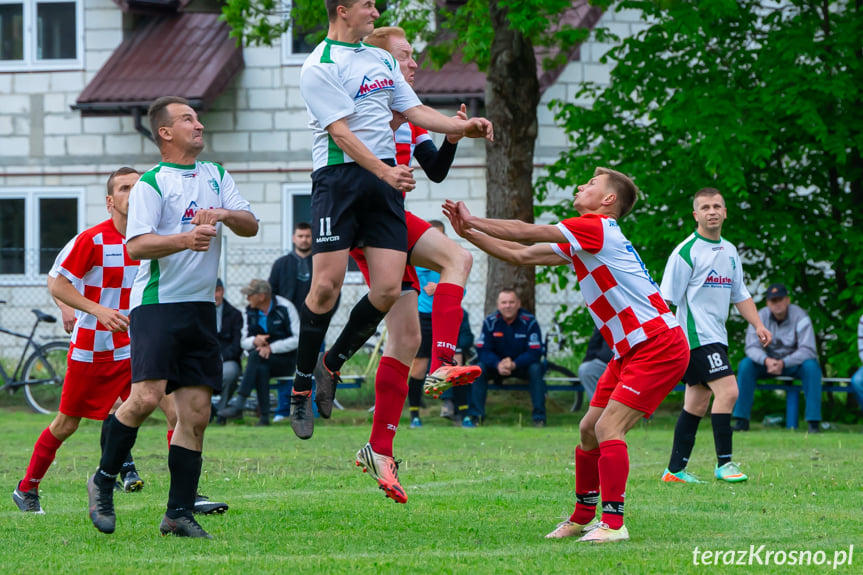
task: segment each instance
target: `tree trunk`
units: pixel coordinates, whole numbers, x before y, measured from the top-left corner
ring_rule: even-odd
[[[490,64],[487,72],[486,103],[488,117],[494,125],[495,141],[487,145],[487,216],[491,218],[514,219],[530,222],[534,221],[532,175],[535,142],[538,128],[537,111],[540,95],[534,49],[529,39],[510,28],[506,9],[499,0],[489,0],[489,13],[495,32],[491,48]],[[485,305],[487,311],[494,310],[498,293],[503,287],[515,288],[524,307],[532,312],[535,308],[535,275],[533,266],[517,267],[490,257],[487,273]]]

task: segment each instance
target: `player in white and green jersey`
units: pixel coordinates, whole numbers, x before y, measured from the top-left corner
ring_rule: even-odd
[[[425,129],[448,135],[493,139],[492,123],[483,118],[447,117],[422,104],[404,78],[396,59],[387,51],[361,42],[372,30],[379,15],[374,0],[325,0],[329,23],[327,36],[304,62],[300,77],[300,89],[307,107],[314,136],[311,211],[313,271],[309,294],[300,310],[300,334],[290,416],[293,432],[303,440],[312,437],[314,426],[311,408],[312,375],[338,298],[352,247],[361,246],[370,271],[369,292],[353,308],[343,332],[350,335],[328,352],[343,359],[351,356],[366,340],[399,297],[407,252],[407,236],[403,194],[416,187],[410,166],[397,165],[392,123],[394,113]],[[388,451],[398,423],[407,390],[407,365],[383,362],[376,375],[376,389],[386,390],[377,396],[373,440],[377,456],[393,458]],[[316,399],[321,415],[326,418],[332,409],[336,378],[317,379]]]
[[[727,356],[728,346],[726,324],[732,302],[746,320],[754,326],[763,345],[770,343],[771,335],[761,321],[752,298],[743,282],[742,266],[735,246],[721,237],[722,225],[728,215],[721,192],[713,188],[704,188],[696,193],[693,202],[696,231],[675,248],[668,260],[659,290],[666,300],[677,306],[676,317],[686,332],[691,351],[689,366],[684,376],[686,387],[684,406],[676,426],[670,462],[662,477],[665,482],[700,482],[686,469],[694,444],[698,426],[710,403],[710,396],[714,395],[711,417],[717,458],[714,474],[717,479],[732,482],[748,480],[732,460],[732,442],[731,413],[738,396],[737,382]]]
[[[97,530],[112,534],[116,524],[113,502],[114,480],[136,439],[138,429],[167,393],[173,393],[177,422],[170,440],[168,463],[171,478],[166,512],[159,527],[162,535],[210,538],[193,517],[201,468],[204,431],[209,420],[212,393],[221,389],[222,365],[217,337],[214,300],[222,225],[242,237],[255,236],[259,225],[247,202],[239,194],[229,174],[218,165],[196,160],[204,146],[202,126],[195,111],[184,98],[164,97],[153,102],[148,113],[151,130],[162,157],[160,165],[144,174],[131,190],[125,246],[130,257],[141,261],[131,295],[130,325],[132,386],[130,397],[109,420],[99,468],[87,483],[90,518]]]

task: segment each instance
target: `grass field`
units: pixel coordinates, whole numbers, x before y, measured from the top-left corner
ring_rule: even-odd
[[[201,492],[231,504],[227,514],[199,519],[215,539],[207,541],[159,537],[158,526],[167,496],[168,481],[164,422],[151,421],[142,428],[134,454],[147,487],[138,494],[116,494],[117,530],[111,537],[98,533],[88,520],[85,482],[98,463],[99,424],[88,422],[62,448],[41,489],[45,516],[20,514],[9,496],[27,464],[34,440],[51,419],[14,409],[0,412],[0,477],[5,494],[0,511],[0,572],[5,573],[539,573],[816,573],[834,571],[834,555],[856,547],[852,565],[839,565],[835,572],[858,573],[863,562],[860,495],[863,478],[860,429],[846,428],[815,436],[780,429],[756,430],[736,437],[736,459],[752,479],[744,484],[665,485],[657,481],[668,460],[674,417],[662,415],[632,431],[628,438],[632,466],[626,504],[630,542],[605,546],[586,546],[571,540],[548,541],[542,537],[571,512],[573,504],[573,456],[579,414],[557,413],[545,430],[519,426],[515,419],[469,431],[427,418],[424,429],[408,430],[405,419],[396,443],[396,455],[404,460],[399,474],[410,498],[406,506],[393,503],[354,464],[353,454],[367,441],[370,417],[360,410],[339,413],[335,421],[319,424],[311,441],[297,441],[288,425],[264,428],[236,425],[208,429]],[[708,480],[714,463],[710,424],[703,421],[691,470]],[[767,552],[811,551],[813,566],[758,565]],[[750,566],[722,566],[730,551],[748,550],[765,546]],[[703,566],[704,551],[722,551],[720,566]],[[695,548],[699,548],[699,565],[693,565]]]

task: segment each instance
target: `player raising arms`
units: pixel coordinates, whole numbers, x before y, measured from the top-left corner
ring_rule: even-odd
[[[312,374],[343,282],[350,248],[362,245],[370,269],[370,292],[354,306],[344,331],[349,337],[329,353],[349,357],[365,342],[401,294],[401,282],[406,262],[407,236],[403,194],[416,186],[409,167],[395,164],[395,147],[391,123],[393,111],[403,113],[411,123],[442,134],[493,139],[492,128],[489,120],[449,118],[421,104],[405,80],[395,59],[387,51],[360,43],[372,30],[379,15],[372,0],[326,0],[329,22],[328,37],[315,48],[302,67],[300,85],[314,131],[312,188],[313,272],[310,291],[302,310],[297,367],[292,398],[291,421],[294,432],[302,439],[312,437],[314,426],[311,408]],[[360,458],[391,497],[407,500],[397,480],[392,444],[407,393],[408,366],[394,358],[383,358],[378,369],[375,382],[376,406],[370,443],[359,452]],[[334,395],[334,378],[317,385],[318,406],[323,415],[330,412]]]
[[[624,497],[629,470],[629,458],[624,436],[640,418],[649,416],[680,380],[688,365],[689,351],[685,336],[633,246],[621,232],[618,221],[630,211],[636,200],[637,188],[627,176],[606,168],[597,168],[589,182],[578,187],[572,205],[581,216],[567,219],[555,225],[536,225],[514,220],[496,220],[472,216],[462,202],[446,201],[444,210],[458,234],[491,255],[515,265],[572,265],[592,319],[615,354],[599,381],[588,411],[580,422],[580,442],[575,451],[576,506],[572,516],[545,537],[558,538],[581,535],[579,541],[608,542],[630,539],[624,520]],[[602,520],[596,519],[596,505],[601,494],[602,500]],[[519,242],[543,242],[529,246]]]
[[[478,366],[456,366],[454,357],[463,311],[461,305],[465,285],[474,260],[469,252],[411,212],[406,212],[409,262],[405,269],[402,294],[386,315],[388,339],[382,356],[410,366],[421,342],[417,298],[420,287],[413,264],[441,273],[432,310],[432,350],[428,377],[423,370],[410,373],[409,392],[412,406],[419,406],[425,377],[427,392],[436,397],[453,385],[468,385],[482,372]],[[404,122],[395,131],[396,160],[399,165],[410,165],[412,159],[416,158],[429,178],[436,183],[443,181],[452,163],[460,136],[447,136],[439,150],[426,130]],[[413,57],[413,50],[400,27],[380,27],[365,38],[364,43],[387,50],[395,57],[408,84],[413,85],[417,65]],[[343,354],[329,353],[320,359],[315,371],[315,382],[335,388],[339,370],[347,358]],[[350,252],[369,284],[369,264],[359,247]],[[350,334],[343,330],[333,349],[343,348]],[[467,119],[463,105],[458,117]],[[321,410],[324,417],[328,417],[330,412]]]

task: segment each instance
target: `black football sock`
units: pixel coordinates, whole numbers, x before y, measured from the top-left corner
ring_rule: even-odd
[[[453,402],[459,415],[463,416],[467,415],[469,400],[469,393],[471,389],[471,385],[463,385],[459,386],[452,387],[453,397]]]
[[[408,396],[411,416],[418,415],[419,409],[421,405],[422,399],[424,379],[410,377],[408,381],[409,388],[408,389]]]
[[[166,515],[173,520],[183,515],[190,516],[193,512],[202,465],[202,452],[194,451],[175,445],[170,445],[168,462],[170,474],[170,487]]]
[[[113,414],[108,417],[108,428],[99,468],[96,474],[96,478],[102,485],[113,484],[132,448],[137,438],[138,428],[123,425]]]
[[[300,327],[299,342],[297,352],[297,363],[293,386],[294,392],[306,392],[312,389],[313,382],[312,378],[318,355],[322,345],[335,308],[322,314],[317,314],[313,312],[303,303],[300,313]]]
[[[342,330],[332,348],[326,353],[326,367],[333,372],[339,371],[344,363],[373,335],[386,314],[373,306],[366,295],[359,300],[352,310],[348,321]]]
[[[712,413],[711,417],[717,461],[719,467],[731,462],[733,449],[732,442],[731,414],[722,414]]]
[[[675,429],[672,451],[668,467],[669,472],[675,473],[685,469],[691,455],[695,442],[696,434],[701,417],[691,414],[683,409],[678,419]]]

